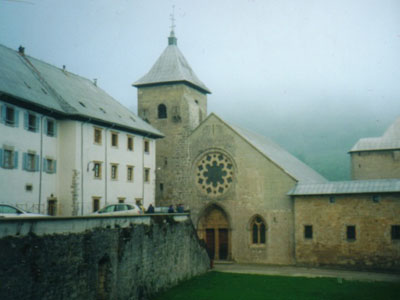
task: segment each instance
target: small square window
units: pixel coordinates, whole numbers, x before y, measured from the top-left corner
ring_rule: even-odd
[[[150,154],[150,146],[149,141],[145,140],[144,143],[144,152],[148,154],[149,152]]]
[[[94,128],[94,143],[97,144],[101,145],[102,143],[102,129],[98,128]]]
[[[33,185],[31,184],[27,184],[25,185],[25,189],[27,192],[31,192],[33,189]]]
[[[125,199],[127,198],[121,197],[118,198],[118,203],[125,203]]]
[[[313,229],[312,225],[304,225],[304,238],[308,239],[312,239],[313,237]]]
[[[391,236],[392,240],[400,240],[400,225],[392,225],[391,228]]]
[[[145,170],[144,168],[144,181],[147,183],[151,182],[150,181],[150,169],[146,168]]]
[[[356,227],[353,225],[348,225],[346,228],[346,236],[347,240],[356,240]]]
[[[118,147],[118,134],[116,133],[111,133],[111,146],[116,147]]]
[[[127,148],[129,151],[133,151],[133,137],[129,136],[127,138]]]

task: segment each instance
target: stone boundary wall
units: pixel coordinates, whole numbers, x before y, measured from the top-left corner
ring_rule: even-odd
[[[205,248],[199,242],[194,227],[187,214],[155,215],[149,216],[86,217],[57,218],[0,219],[0,299],[146,299],[153,294],[172,286],[181,281],[206,272],[210,264]]]

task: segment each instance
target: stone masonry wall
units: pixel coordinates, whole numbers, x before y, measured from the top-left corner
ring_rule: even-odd
[[[205,250],[200,244],[192,224],[187,215],[179,216],[155,215],[151,217],[142,217],[138,220],[133,217],[99,218],[78,218],[70,219],[54,218],[22,221],[18,220],[1,221],[0,240],[0,283],[0,299],[147,299],[150,295],[174,285],[180,281],[205,272],[209,266],[209,260]],[[61,232],[71,229],[71,233]],[[51,233],[52,225],[55,232]]]
[[[351,154],[351,164],[352,178],[353,180],[372,179],[400,178],[400,150],[389,150],[387,151],[375,151],[353,152]]]
[[[364,194],[358,195],[336,195],[332,204],[327,196],[303,196],[295,197],[295,247],[297,264],[304,265],[321,266],[326,265],[347,267],[361,269],[375,269],[400,270],[400,239],[392,239],[391,232],[391,226],[400,224],[400,194],[381,195],[379,202],[373,202],[372,195]],[[346,226],[355,226],[356,239],[347,239]],[[306,238],[304,234],[304,225],[312,225],[312,238]]]

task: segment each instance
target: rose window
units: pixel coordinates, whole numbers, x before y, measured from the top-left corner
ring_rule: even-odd
[[[217,196],[221,195],[226,192],[229,188],[233,181],[233,165],[231,161],[228,157],[221,153],[217,152],[210,152],[205,155],[197,162],[196,169],[196,183],[202,192],[209,196]]]

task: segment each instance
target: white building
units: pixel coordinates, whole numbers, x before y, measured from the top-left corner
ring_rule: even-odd
[[[135,203],[139,201],[146,207],[155,200],[155,139],[163,137],[160,132],[139,118],[98,87],[94,82],[25,55],[22,46],[18,52],[0,45],[0,203],[12,204],[31,211],[59,215],[80,215],[87,214],[107,204],[116,202]]]

